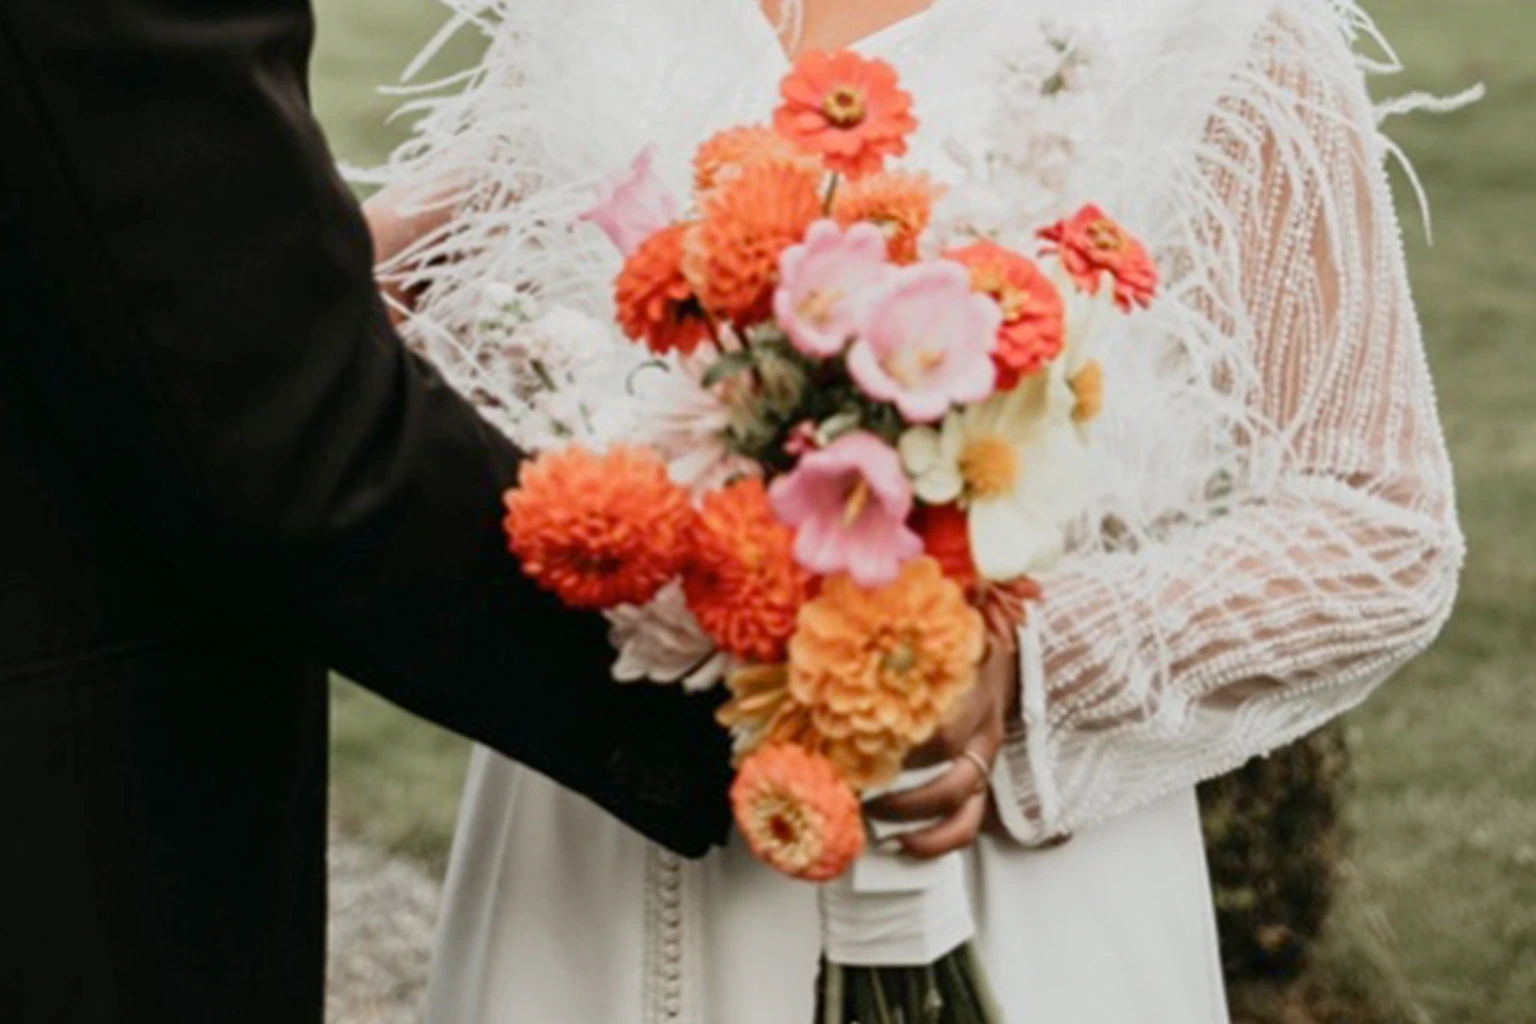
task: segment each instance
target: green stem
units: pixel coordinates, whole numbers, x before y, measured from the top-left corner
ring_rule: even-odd
[[[896,1024],[884,991],[884,987],[881,983],[881,978],[876,972],[870,972],[871,987],[873,990],[878,1018],[878,1024]]]
[[[834,172],[830,177],[823,203],[825,216],[831,217],[832,214],[835,197],[840,184],[840,175]]]
[[[1002,1024],[1004,1016],[974,942],[967,942],[959,952],[965,964],[973,986],[973,991],[985,1019]]]
[[[543,386],[548,390],[552,392],[557,391],[558,388],[552,376],[540,360],[535,359],[531,361],[531,367]]]
[[[824,962],[823,970],[824,976],[824,1000],[822,1018],[822,1024],[844,1024],[845,977],[841,966],[828,962]]]

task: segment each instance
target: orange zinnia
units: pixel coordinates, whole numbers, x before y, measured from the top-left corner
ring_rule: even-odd
[[[788,669],[785,664],[747,666],[728,674],[725,684],[732,698],[717,711],[717,721],[732,733],[737,762],[769,743],[806,743],[810,735],[808,711],[794,701],[789,693]]]
[[[796,615],[810,593],[811,577],[793,558],[794,533],[773,515],[761,480],[748,477],[706,497],[699,515],[694,549],[683,571],[683,585],[687,602],[705,633],[723,650],[751,662],[782,662],[786,645],[795,627]]]
[[[774,115],[774,129],[801,148],[821,156],[827,168],[854,180],[881,170],[886,157],[903,155],[907,149],[906,138],[918,125],[911,113],[911,96],[899,88],[896,71],[886,62],[867,59],[847,50],[830,53],[812,51],[799,58],[780,86],[783,102]]]
[[[891,260],[899,264],[909,264],[917,260],[919,239],[930,222],[934,202],[942,191],[925,175],[899,172],[885,172],[839,187],[834,199],[833,213],[836,220],[845,227],[863,221],[873,223],[886,234]]]
[[[827,580],[820,596],[803,608],[790,648],[791,696],[809,710],[815,733],[814,749],[830,758],[856,788],[867,789],[893,780],[909,752],[932,737],[960,699],[972,688],[985,646],[983,621],[956,583],[944,577],[937,561],[926,557],[907,562],[896,582],[879,590],[865,591],[843,575]]]
[[[758,125],[730,129],[719,133],[704,143],[697,152],[693,163],[695,192],[699,197],[706,196],[716,188],[735,180],[747,168],[770,162],[800,163],[813,172],[816,166],[790,142],[767,126]]]
[[[856,794],[830,761],[796,746],[785,744],[767,747],[745,760],[730,792],[735,823],[752,853],[771,867],[791,877],[814,882],[828,882],[842,875],[864,850],[865,835],[860,804]]]
[[[971,274],[973,288],[997,302],[1004,316],[993,357],[998,376],[998,389],[1011,390],[1024,377],[1038,372],[1059,355],[1064,346],[1065,330],[1064,304],[1056,288],[1032,260],[993,243],[984,241],[947,253],[948,258],[965,266]]]
[[[786,248],[801,241],[808,227],[822,215],[817,175],[792,162],[772,162],[745,168],[735,180],[716,189],[705,202],[703,219],[687,237],[684,271],[696,287],[706,309],[744,326],[769,317],[773,293],[778,281],[780,257]]]
[[[643,342],[657,354],[675,351],[687,355],[712,336],[711,328],[692,286],[682,272],[684,244],[689,225],[678,224],[659,231],[644,242],[630,255],[616,282],[615,299],[618,323],[629,338]]]
[[[1128,313],[1135,306],[1148,307],[1159,285],[1157,268],[1144,247],[1098,207],[1090,203],[1073,216],[1041,231],[1040,238],[1048,243],[1045,253],[1059,255],[1064,268],[1079,289],[1091,295],[1098,295],[1103,274],[1108,273],[1114,281],[1113,296],[1116,307]]]
[[[607,609],[622,604],[645,604],[678,572],[693,514],[686,493],[669,479],[665,465],[650,449],[620,446],[601,456],[578,446],[545,454],[521,467],[518,486],[504,496],[508,512],[504,523],[511,547],[529,576],[574,609]]]

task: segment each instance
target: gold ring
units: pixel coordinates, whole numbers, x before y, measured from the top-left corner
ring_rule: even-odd
[[[981,790],[990,789],[991,768],[981,756],[973,750],[966,748],[960,752],[960,756],[976,767],[979,773],[978,784]]]

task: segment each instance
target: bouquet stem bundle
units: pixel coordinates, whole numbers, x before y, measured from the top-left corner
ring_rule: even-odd
[[[974,944],[968,942],[931,965],[918,967],[851,967],[824,962],[818,987],[816,1024],[1004,1024],[1004,1018]]]

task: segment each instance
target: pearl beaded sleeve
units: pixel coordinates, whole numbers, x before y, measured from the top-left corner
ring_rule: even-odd
[[[1452,480],[1412,302],[1384,167],[1388,146],[1378,132],[1361,67],[1336,19],[1313,16],[1323,4],[1279,4],[1209,119],[1200,164],[1208,185],[1226,209],[1199,233],[1210,251],[1199,264],[1237,268],[1226,286],[1214,271],[1207,287],[1180,291],[1210,325],[1253,349],[1254,384],[1239,393],[1266,433],[1236,440],[1279,467],[1256,483],[1237,483],[1221,513],[1128,549],[1105,548],[1068,560],[1042,581],[1046,594],[1023,638],[1024,713],[1005,751],[1006,819],[1019,841],[1036,845],[1225,771],[1301,736],[1356,704],[1435,637],[1451,610],[1464,548],[1454,512]]]

